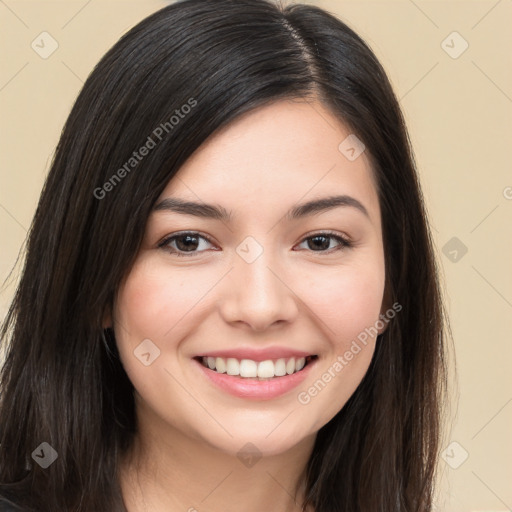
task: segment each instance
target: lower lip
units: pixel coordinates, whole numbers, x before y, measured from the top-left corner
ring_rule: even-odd
[[[193,361],[210,381],[222,390],[234,396],[247,399],[268,400],[281,396],[295,388],[306,378],[317,361],[317,358],[308,363],[302,370],[293,374],[280,377],[275,377],[268,380],[259,380],[256,378],[245,378],[219,373],[206,367],[200,362],[195,359]]]

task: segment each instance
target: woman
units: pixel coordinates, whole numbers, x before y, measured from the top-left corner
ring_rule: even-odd
[[[13,510],[110,512],[179,511],[431,511],[446,371],[442,305],[428,222],[402,115],[385,73],[368,46],[342,22],[319,8],[303,5],[278,6],[266,0],[187,0],[168,6],[139,23],[106,54],[88,78],[67,120],[30,231],[24,272],[1,334],[7,357],[1,373],[0,432],[0,494]]]

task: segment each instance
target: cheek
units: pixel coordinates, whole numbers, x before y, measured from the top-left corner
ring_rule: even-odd
[[[313,379],[300,389],[297,399],[312,420],[311,430],[315,431],[323,426],[339,412],[354,393],[367,371],[374,353],[376,336],[376,325],[381,310],[385,281],[384,263],[376,259],[364,265],[352,265],[340,268],[336,273],[326,272],[324,277],[317,273],[307,281],[311,284],[302,290],[318,320],[317,325],[322,328],[326,341],[324,357]]]
[[[200,273],[193,273],[185,269],[181,271],[176,269],[170,270],[147,261],[139,263],[134,267],[124,284],[121,288],[116,301],[115,318],[121,329],[126,330],[131,340],[141,340],[147,338],[168,342],[169,338],[179,338],[180,328],[187,322],[187,317],[192,311],[197,312],[200,308],[201,299],[213,285],[212,276],[208,278]]]
[[[164,375],[160,370],[173,367],[176,362],[176,352],[180,339],[186,335],[185,328],[190,329],[190,318],[197,314],[200,304],[200,299],[207,291],[208,281],[202,280],[200,276],[193,277],[190,272],[186,274],[175,269],[171,272],[155,262],[141,260],[137,262],[119,290],[114,310],[114,326],[117,344],[123,365],[130,379],[140,393],[151,393],[151,388],[160,387],[158,380]]]
[[[367,328],[374,325],[379,318],[382,305],[385,281],[384,267],[377,259],[372,264],[342,267],[335,272],[331,269],[324,272],[318,271],[307,279],[302,294],[307,304],[321,321],[318,325],[323,326],[325,335],[338,350],[343,350],[346,344]]]
[[[182,399],[188,397],[172,377],[177,367],[180,340],[191,333],[191,325],[200,324],[201,306],[201,299],[215,283],[214,277],[175,268],[171,269],[162,264],[155,258],[141,258],[134,266],[118,292],[114,309],[114,326],[118,350],[124,369],[138,393],[153,411],[160,411],[162,417],[165,417],[165,411],[178,409],[183,412],[183,417],[193,413],[197,414],[197,410],[193,410],[193,401]],[[165,397],[164,411],[162,409],[162,397]],[[142,355],[149,353],[149,361]]]

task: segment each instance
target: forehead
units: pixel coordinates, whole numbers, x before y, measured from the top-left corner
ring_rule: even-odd
[[[353,137],[348,127],[319,102],[299,100],[280,100],[246,113],[208,139],[185,163],[167,186],[160,199],[173,196],[195,201],[220,204],[235,215],[254,215],[256,207],[260,216],[266,211],[271,211],[313,198],[344,194],[354,197],[364,204],[373,223],[380,224],[380,215],[377,195],[370,161],[365,151],[356,159],[348,159],[345,150],[347,137]]]

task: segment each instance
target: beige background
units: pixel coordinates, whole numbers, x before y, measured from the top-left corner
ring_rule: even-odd
[[[469,1],[350,1],[320,0],[306,2],[326,8],[349,24],[368,41],[387,70],[407,118],[431,217],[453,331],[458,383],[453,392],[453,423],[443,447],[450,445],[441,462],[438,510],[449,512],[512,510],[512,389],[511,364],[512,272],[512,180],[510,152],[512,129],[512,63],[511,0]],[[13,266],[26,235],[57,140],[69,110],[84,80],[105,51],[127,30],[147,15],[162,7],[165,2],[116,0],[48,1],[0,0],[0,43],[2,59],[0,73],[0,232],[1,236],[0,281],[5,279]],[[58,42],[58,49],[46,59],[41,58],[30,45],[45,30]],[[14,287],[11,281],[0,296],[0,316],[4,315]],[[465,47],[465,40],[469,46],[459,57],[451,58]],[[461,258],[461,244],[468,248]]]

